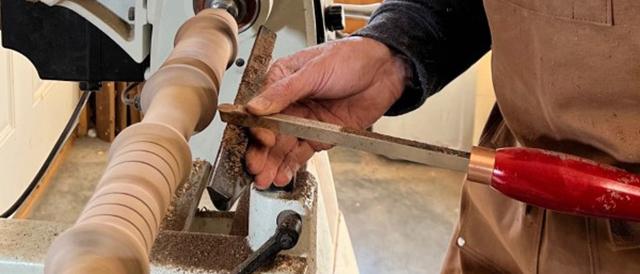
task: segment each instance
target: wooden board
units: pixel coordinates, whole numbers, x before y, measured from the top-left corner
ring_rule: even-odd
[[[115,113],[116,109],[115,104],[115,96],[116,94],[114,82],[103,82],[100,91],[96,93],[96,110],[95,115],[97,136],[101,139],[107,142],[112,142],[115,137]]]
[[[76,136],[79,137],[83,137],[87,135],[89,126],[89,114],[88,105],[85,105],[82,110],[80,114],[78,119],[78,123],[76,127]]]
[[[366,26],[367,22],[365,20],[348,18],[346,20],[346,24],[344,32],[347,33],[353,33],[362,28],[365,26]]]
[[[128,107],[121,99],[122,94],[124,93],[129,83],[123,82],[117,82],[116,87],[117,93],[115,99],[116,112],[115,119],[115,128],[116,134],[121,132],[123,130],[128,126]]]

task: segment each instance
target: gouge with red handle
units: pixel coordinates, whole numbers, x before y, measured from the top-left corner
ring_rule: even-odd
[[[257,117],[246,112],[242,106],[223,104],[218,107],[223,121],[241,126],[266,128],[275,132],[324,143],[348,147],[387,156],[449,169],[468,172],[468,181],[486,184],[509,197],[530,204],[556,211],[572,214],[640,221],[640,176],[623,170],[571,155],[530,148],[503,148],[495,150],[475,146],[470,153],[370,132],[345,128],[340,126],[302,118],[280,114]]]

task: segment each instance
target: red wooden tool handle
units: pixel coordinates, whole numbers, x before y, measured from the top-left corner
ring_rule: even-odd
[[[529,148],[505,148],[496,150],[491,182],[491,186],[497,190],[510,197],[526,203],[565,213],[640,221],[640,176],[613,167],[570,155]]]

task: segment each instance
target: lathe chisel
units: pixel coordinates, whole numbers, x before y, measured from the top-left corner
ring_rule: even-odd
[[[341,126],[282,114],[257,117],[247,112],[243,106],[224,104],[218,107],[223,121],[241,126],[265,128],[277,133],[295,136],[304,139],[366,151],[391,157],[426,164],[432,166],[467,172],[467,179],[472,182],[485,184],[511,198],[533,205],[564,213],[629,220],[640,221],[640,210],[636,210],[640,202],[640,176],[615,167],[567,154],[530,148],[513,147],[494,150],[476,146],[469,152],[447,148]]]

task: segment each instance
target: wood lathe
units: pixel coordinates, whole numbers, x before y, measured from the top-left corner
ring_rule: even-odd
[[[292,188],[287,190],[258,191],[244,181],[234,179],[242,177],[234,167],[243,167],[243,154],[228,158],[229,142],[221,142],[223,132],[234,132],[223,125],[215,115],[218,102],[229,102],[236,98],[255,95],[272,57],[281,57],[303,48],[334,39],[343,15],[324,14],[333,1],[315,0],[199,0],[193,1],[143,0],[100,1],[45,0],[39,1],[2,1],[2,46],[21,52],[31,60],[42,79],[81,81],[91,87],[102,81],[145,81],[140,100],[145,119],[120,133],[110,148],[108,165],[93,195],[74,224],[8,218],[0,220],[0,273],[228,273],[232,271],[247,273],[266,263],[259,273],[356,273],[357,269],[345,225],[339,210],[326,154],[317,154],[297,175]],[[208,196],[200,200],[206,188],[220,210],[202,210]],[[274,253],[268,244],[281,235],[287,235],[289,240]],[[246,144],[246,135],[241,131],[224,137],[233,136]],[[41,43],[29,43],[24,33]],[[269,255],[267,260],[258,259],[260,254]]]

